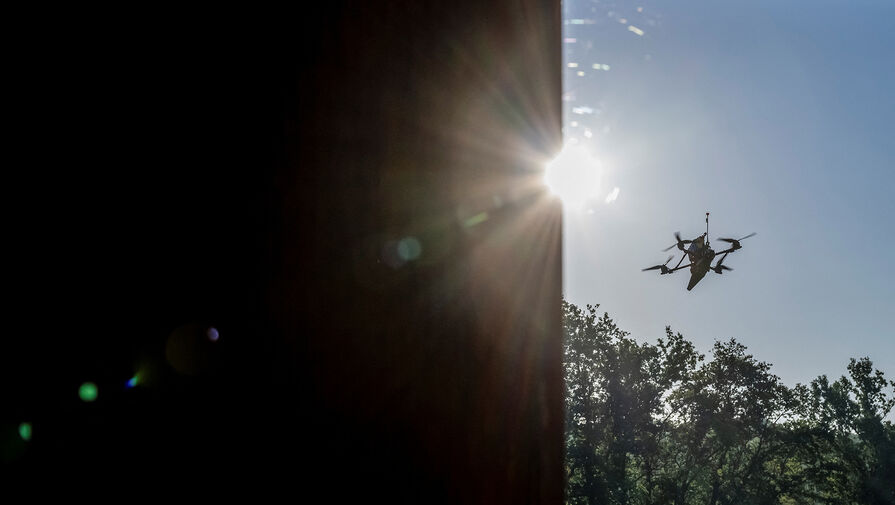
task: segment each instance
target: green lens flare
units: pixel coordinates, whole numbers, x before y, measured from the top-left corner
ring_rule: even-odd
[[[18,427],[18,431],[21,438],[25,441],[30,441],[32,434],[32,427],[30,423],[26,422],[22,422]]]
[[[415,237],[406,237],[399,242],[398,247],[398,255],[405,261],[410,261],[419,258],[422,250],[420,242]]]
[[[82,401],[88,402],[92,402],[96,399],[98,395],[98,391],[97,387],[94,383],[90,382],[85,382],[80,386],[79,391],[79,396]]]
[[[475,226],[487,220],[488,218],[488,212],[482,212],[478,214],[469,218],[464,221],[464,226],[468,228]]]

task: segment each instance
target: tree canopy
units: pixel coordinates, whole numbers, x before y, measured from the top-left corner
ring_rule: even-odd
[[[659,505],[795,504],[895,504],[895,426],[885,418],[895,405],[895,381],[888,380],[868,358],[851,359],[847,375],[831,382],[824,374],[807,384],[786,387],[771,370],[771,365],[750,355],[746,346],[734,339],[715,342],[708,357],[698,352],[694,344],[669,328],[655,344],[639,342],[617,326],[607,314],[598,315],[598,305],[579,307],[563,301],[567,504]]]

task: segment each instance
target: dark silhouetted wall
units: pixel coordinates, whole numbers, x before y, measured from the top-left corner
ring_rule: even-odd
[[[11,407],[3,419],[9,424],[28,418],[36,427],[28,450],[5,461],[12,468],[63,468],[89,461],[105,469],[127,460],[149,473],[192,469],[262,481],[300,497],[317,495],[336,502],[379,499],[404,502],[501,503],[562,501],[561,272],[561,208],[540,183],[543,165],[561,146],[559,1],[425,1],[337,2],[302,13],[261,20],[238,12],[154,13],[98,30],[76,30],[69,39],[42,48],[41,76],[22,84],[35,99],[18,110],[24,125],[17,137],[31,167],[17,175],[19,224],[9,232],[19,267],[11,274],[16,334],[3,345]],[[100,396],[92,405],[77,400],[76,389],[85,379],[99,384]],[[146,383],[129,391],[120,385],[138,369]],[[201,340],[211,326],[220,331],[220,341]]]

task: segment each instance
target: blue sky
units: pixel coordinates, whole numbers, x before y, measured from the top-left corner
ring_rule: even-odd
[[[567,209],[565,216],[565,297],[575,304],[597,303],[636,338],[655,341],[669,324],[707,352],[715,339],[737,338],[787,383],[806,382],[820,374],[843,375],[849,357],[869,356],[890,378],[895,378],[895,192],[895,2],[778,1],[774,2],[595,2],[568,0],[565,5],[565,137],[586,148],[599,161],[600,183],[590,204]],[[676,230],[689,239],[705,232],[704,212],[711,212],[709,236],[716,251],[723,244],[715,239],[758,232],[724,262],[736,270],[719,276],[711,272],[689,293],[686,271],[663,277],[640,269],[664,261]],[[618,198],[607,204],[603,198],[617,187]],[[592,113],[571,112],[587,106]]]

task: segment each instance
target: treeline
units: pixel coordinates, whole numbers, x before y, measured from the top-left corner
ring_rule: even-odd
[[[617,326],[607,314],[599,315],[596,306],[580,307],[564,302],[564,353],[566,436],[566,502],[570,504],[720,504],[895,504],[895,425],[883,419],[895,405],[895,381],[888,381],[869,359],[850,360],[848,375],[832,381],[822,375],[807,385],[785,386],[771,371],[771,364],[756,360],[738,341],[716,342],[709,358],[699,353],[691,342],[669,328],[657,344],[639,343]]]

